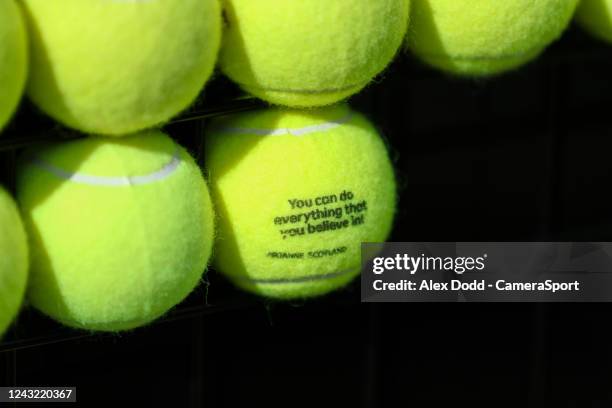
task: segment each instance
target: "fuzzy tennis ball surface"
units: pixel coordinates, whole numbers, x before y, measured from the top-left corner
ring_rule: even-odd
[[[612,43],[612,0],[582,0],[579,4],[576,14],[576,19],[582,27],[594,36],[602,40]]]
[[[114,139],[95,137],[51,145],[28,152],[18,172],[18,199],[30,239],[31,257],[31,278],[28,293],[31,303],[45,314],[67,325],[90,330],[119,331],[143,325],[162,315],[186,297],[197,285],[206,267],[213,240],[213,214],[208,190],[200,170],[188,153],[159,131],[148,131],[143,133]]]
[[[217,0],[22,0],[29,25],[31,41],[31,73],[27,93],[39,108],[63,124],[83,132],[115,136],[138,131],[165,122],[188,107],[195,99],[213,71],[220,43],[221,29],[221,8]]]
[[[21,306],[26,286],[28,266],[28,258],[27,241],[23,225],[17,207],[12,199],[4,189],[0,186],[0,337],[13,320]]]
[[[355,278],[360,272],[360,243],[384,241],[390,232],[396,204],[396,194],[394,174],[384,143],[368,120],[343,105],[305,111],[278,109],[263,110],[222,118],[213,124],[207,138],[207,167],[211,180],[211,192],[219,215],[215,262],[216,268],[243,289],[268,297],[283,299],[312,297],[337,289]]]
[[[12,0],[4,0],[0,2],[0,131],[4,127],[14,112],[17,106],[23,92],[27,75],[27,38],[25,25],[18,5]]]
[[[360,91],[389,64],[401,45],[408,25],[410,4],[409,0],[381,0],[356,2],[352,0],[301,0],[297,1],[277,0],[223,0],[227,22],[220,57],[220,66],[225,74],[249,93],[274,104],[296,107],[310,107],[332,104]]]
[[[517,0],[508,1],[487,0],[414,0],[412,5],[411,24],[408,35],[408,47],[416,56],[429,65],[452,73],[467,76],[484,76],[498,74],[518,67],[537,57],[546,47],[561,35],[571,19],[576,7],[577,0]]]

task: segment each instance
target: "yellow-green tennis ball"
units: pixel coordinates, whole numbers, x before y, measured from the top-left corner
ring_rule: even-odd
[[[579,5],[576,15],[576,19],[582,27],[594,36],[602,40],[612,43],[612,1],[608,0],[582,0]]]
[[[0,131],[4,127],[14,112],[22,95],[27,76],[27,38],[25,26],[19,7],[13,0],[2,0],[0,3]]]
[[[27,91],[30,98],[45,112],[61,123],[87,133],[110,135],[120,135],[138,131],[165,122],[188,107],[195,99],[213,71],[220,43],[221,29],[221,8],[217,0],[22,0],[28,21],[31,40],[31,73]]]
[[[16,315],[22,303],[26,286],[28,267],[28,259],[27,240],[20,216],[14,201],[5,190],[0,187],[0,336],[6,330]]]
[[[67,325],[90,330],[119,331],[143,325],[162,315],[185,298],[197,285],[206,267],[213,241],[213,214],[208,190],[200,170],[189,154],[161,132],[152,130],[140,134],[112,139],[94,137],[50,145],[27,153],[18,171],[18,199],[30,239],[31,259],[31,278],[28,293],[29,301],[43,313]]]
[[[485,76],[501,73],[518,67],[537,57],[546,47],[561,35],[571,19],[578,0],[414,0],[412,6],[411,23],[407,39],[408,47],[416,56],[429,65],[452,73],[467,76]]]
[[[343,286],[360,273],[360,243],[386,240],[392,226],[396,202],[396,190],[394,174],[385,145],[376,130],[363,116],[352,111],[344,105],[306,111],[271,109],[226,117],[214,123],[207,137],[207,169],[211,179],[211,190],[219,217],[215,261],[216,268],[243,289],[268,297],[281,299],[304,298],[323,294]]]
[[[308,107],[332,104],[358,92],[364,87],[389,64],[401,45],[408,25],[410,0],[379,0],[371,1],[337,0],[330,1],[320,0],[223,0],[227,22],[220,57],[220,65],[225,74],[249,93],[274,104],[296,107]]]

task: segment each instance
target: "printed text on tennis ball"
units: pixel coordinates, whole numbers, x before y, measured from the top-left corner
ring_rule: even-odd
[[[274,224],[280,227],[278,230],[283,240],[295,237],[344,229],[364,225],[368,206],[367,201],[357,199],[352,191],[344,190],[337,194],[324,195],[313,197],[287,199],[287,205],[290,213],[274,217]]]

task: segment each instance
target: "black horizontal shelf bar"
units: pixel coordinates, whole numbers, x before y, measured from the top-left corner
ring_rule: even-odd
[[[217,106],[188,112],[170,121],[166,126],[176,124],[207,119],[227,114],[237,113],[254,109],[265,105],[253,97],[245,97],[239,98]],[[57,131],[50,132],[46,129],[36,131],[33,135],[18,136],[10,135],[6,137],[0,137],[0,152],[13,150],[23,148],[38,143],[50,142],[74,139],[85,136],[77,132],[66,129],[58,125]]]
[[[63,342],[75,341],[87,338],[98,337],[96,338],[116,337],[117,334],[101,332],[87,332],[74,330],[67,328],[60,328],[57,332],[43,335],[11,340],[4,342],[0,342],[0,354],[10,352],[22,350],[30,348],[46,346]],[[214,305],[203,305],[179,308],[148,326],[145,326],[144,329],[157,326],[162,324],[220,313],[248,309],[256,307],[263,307],[262,303],[255,301],[241,301],[237,302],[230,302],[226,304]],[[129,335],[132,332],[124,332]]]
[[[237,113],[254,109],[265,105],[264,103],[255,98],[249,96],[236,99],[227,103],[224,103],[218,106],[186,113],[177,118],[170,121],[169,125],[197,120],[207,119],[227,114]]]

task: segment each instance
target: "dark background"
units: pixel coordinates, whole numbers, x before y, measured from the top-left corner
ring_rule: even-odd
[[[77,386],[80,406],[273,407],[396,407],[400,406],[577,407],[609,407],[612,403],[611,306],[602,304],[359,304],[359,283],[324,298],[300,303],[271,303],[237,291],[212,271],[208,283],[159,323],[122,335],[96,335],[64,329],[27,308],[0,345],[0,384],[22,386]],[[571,240],[612,241],[612,48],[592,39],[574,28],[534,63],[514,73],[486,81],[460,80],[429,70],[407,56],[400,57],[380,79],[350,103],[371,118],[389,141],[400,181],[401,201],[392,241],[454,241]],[[48,136],[53,125],[26,102],[0,143],[0,178],[10,187],[16,148]],[[250,100],[234,101],[240,92],[219,75],[186,118],[204,117],[257,104]],[[167,131],[201,157],[202,119],[170,124]]]

